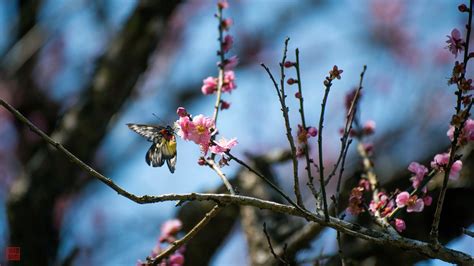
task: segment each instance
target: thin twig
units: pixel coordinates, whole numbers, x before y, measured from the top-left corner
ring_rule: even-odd
[[[328,185],[331,179],[335,174],[343,158],[344,151],[346,148],[349,138],[350,133],[352,129],[352,126],[354,121],[357,108],[357,104],[360,97],[360,92],[363,88],[362,85],[365,73],[367,69],[367,67],[365,64],[362,71],[360,75],[359,85],[355,92],[354,96],[351,102],[346,118],[346,123],[344,128],[343,135],[341,138],[341,147],[340,151],[339,156],[335,164],[333,169],[326,180],[324,185]]]
[[[206,162],[216,173],[221,179],[226,187],[230,194],[234,195],[236,194],[231,184],[225,175],[220,168],[215,162],[213,159],[207,159]]]
[[[169,256],[190,240],[214,217],[224,208],[219,205],[215,205],[189,232],[182,238],[171,243],[167,248],[167,249],[162,252],[154,258],[147,258],[147,263],[153,265],[158,265],[161,261]]]
[[[219,107],[221,103],[221,97],[223,84],[224,80],[225,54],[224,50],[223,25],[223,20],[222,9],[218,8],[217,18],[218,18],[219,23],[218,27],[219,35],[218,39],[219,43],[219,51],[218,53],[220,57],[220,63],[218,66],[219,71],[218,72],[218,79],[217,88],[216,101],[214,105],[214,110],[213,119],[215,124],[217,124],[217,120],[219,111]]]
[[[332,81],[333,80],[329,79],[325,81],[325,91],[322,103],[321,104],[321,110],[319,123],[318,134],[318,140],[319,170],[319,175],[321,194],[322,192],[321,199],[323,204],[323,208],[326,221],[329,221],[329,216],[327,203],[325,187],[324,180],[324,171],[323,154],[322,139],[324,123],[324,115],[327,101],[331,86],[332,86]]]
[[[289,263],[281,257],[276,254],[271,243],[271,240],[266,228],[266,224],[264,221],[263,226],[263,231],[265,235],[271,252],[275,259],[284,265],[290,265],[290,263]]]
[[[296,208],[303,212],[307,211],[303,209],[297,204],[282,190],[270,180],[266,177],[260,173],[238,158],[233,155],[229,152],[226,152],[225,154],[238,163],[249,170],[249,171],[253,173],[259,177],[265,182],[269,185],[292,205]]]
[[[307,130],[304,111],[304,100],[302,90],[302,85],[300,71],[299,51],[298,47],[295,51],[296,62],[295,69],[296,67],[297,80],[299,97],[299,106],[300,104],[299,113],[300,113],[302,126],[304,130]],[[312,160],[309,154],[309,145],[307,140],[303,145],[305,158],[306,162],[306,166],[305,168],[307,172],[308,178],[307,184],[316,200],[318,197],[318,193],[315,188],[313,183],[314,178],[311,171]]]
[[[284,118],[287,138],[290,145],[290,149],[292,154],[293,173],[294,181],[294,191],[296,198],[297,204],[304,207],[299,185],[298,170],[298,162],[296,154],[296,148],[292,134],[288,112],[290,111],[286,104],[285,100],[287,96],[285,93],[285,79],[284,64],[286,60],[289,38],[287,37],[285,41],[282,60],[280,64],[280,87],[277,83],[271,72],[267,66],[262,63],[261,66],[265,69],[272,81],[277,92],[281,106],[281,110]]]
[[[458,137],[469,114],[469,111],[472,106],[472,102],[471,102],[466,113],[464,118],[461,122],[459,127],[455,126],[453,137],[453,141],[451,143],[450,155],[448,163],[445,169],[445,171],[442,188],[439,197],[438,197],[436,209],[430,233],[430,238],[433,243],[438,244],[439,224],[444,201],[444,199],[446,194],[450,171],[454,162],[455,154],[457,150],[458,146]],[[469,11],[468,22],[466,25],[467,30],[464,53],[463,68],[464,71],[462,72],[460,77],[460,81],[464,80],[466,70],[469,57],[469,45],[470,41],[471,27],[473,11],[473,1],[471,0],[469,2]],[[460,115],[461,111],[461,108],[463,92],[461,86],[459,86],[459,81],[458,82],[457,99],[456,108],[455,106],[456,115]]]

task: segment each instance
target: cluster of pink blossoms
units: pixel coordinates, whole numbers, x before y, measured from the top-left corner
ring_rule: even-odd
[[[218,141],[215,142],[211,141],[212,137],[217,131],[215,127],[215,124],[212,118],[202,115],[198,115],[194,117],[187,113],[186,108],[180,107],[177,109],[177,113],[180,118],[176,122],[179,128],[178,135],[185,140],[192,141],[200,146],[200,148],[205,156],[209,150],[213,153],[218,155],[222,155],[233,147],[238,143],[235,137],[229,140],[222,138]]]
[[[166,243],[170,244],[174,242],[178,233],[182,228],[182,224],[180,220],[175,219],[173,220],[169,220],[164,223],[161,228],[161,234],[158,241],[157,245],[153,249],[149,257],[154,258],[166,249],[161,246]],[[183,246],[167,258],[158,263],[159,266],[180,266],[184,265],[185,260],[183,255],[185,250]],[[135,266],[144,266],[148,264],[139,260]]]
[[[238,59],[236,55],[229,58],[224,58],[224,55],[230,51],[233,46],[234,40],[231,34],[226,34],[220,41],[220,49],[217,54],[223,58],[223,61],[218,62],[217,65],[224,70],[223,79],[221,91],[224,93],[231,93],[237,86],[235,82],[235,74],[233,70],[238,63]],[[208,95],[216,93],[218,89],[219,83],[219,79],[215,77],[210,76],[203,80],[203,84],[201,90],[204,95]],[[221,32],[228,32],[233,23],[230,18],[221,18],[217,16],[221,22],[220,21],[219,30]],[[228,1],[223,0],[218,2],[218,8],[221,15],[223,10],[229,7]],[[227,109],[230,107],[230,103],[229,103],[221,99],[220,106],[221,110]]]

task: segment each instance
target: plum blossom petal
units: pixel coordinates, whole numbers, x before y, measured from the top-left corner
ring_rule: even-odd
[[[407,212],[419,212],[423,211],[424,207],[424,203],[423,199],[419,199],[415,198],[417,196],[413,196],[410,200],[410,201],[407,206]]]
[[[217,79],[213,77],[207,77],[207,78],[203,80],[203,85],[201,88],[201,90],[204,95],[208,95],[214,93],[217,89]]]
[[[237,86],[235,83],[235,75],[234,71],[228,70],[230,71],[225,71],[224,76],[223,84],[222,88],[222,92],[229,92],[229,93],[237,87]]]
[[[410,197],[410,194],[408,192],[404,191],[397,195],[396,201],[397,207],[401,208],[407,205]]]
[[[458,179],[459,175],[463,165],[462,162],[463,161],[457,160],[452,165],[450,172],[449,178],[454,180]]]
[[[191,140],[193,134],[195,129],[195,127],[193,123],[188,116],[182,116],[184,117],[180,117],[180,119],[175,123],[177,124],[179,128],[178,135],[185,140]]]
[[[218,155],[222,155],[233,147],[238,144],[236,137],[229,140],[222,138],[217,142],[215,143],[216,145],[211,146],[210,149],[211,152]]]

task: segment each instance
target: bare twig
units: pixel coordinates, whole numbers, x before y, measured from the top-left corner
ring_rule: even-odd
[[[218,54],[220,57],[220,63],[218,66],[218,79],[217,88],[216,101],[214,105],[214,110],[213,119],[216,124],[217,120],[219,111],[219,107],[221,103],[221,98],[224,76],[225,58],[224,45],[223,30],[224,32],[223,25],[223,18],[222,9],[218,8],[217,18],[219,22],[218,29],[219,35],[218,39],[219,43],[219,50]]]
[[[318,135],[318,147],[319,167],[318,165],[319,171],[319,175],[321,194],[322,192],[321,199],[323,204],[323,208],[326,221],[330,220],[329,219],[328,207],[327,202],[324,179],[324,169],[323,156],[322,139],[324,123],[324,115],[327,101],[331,86],[332,86],[332,79],[327,79],[324,83],[326,88],[321,106],[321,110],[319,122]]]
[[[265,182],[269,185],[292,205],[296,208],[303,212],[307,212],[303,209],[297,204],[284,192],[276,185],[270,180],[266,177],[257,171],[241,160],[234,156],[229,152],[226,152],[226,155],[230,157],[230,158],[249,170],[250,171],[259,177]]]
[[[331,178],[335,175],[340,163],[343,159],[344,153],[348,145],[349,137],[355,117],[358,101],[360,97],[360,92],[363,88],[362,85],[365,73],[367,69],[367,67],[365,64],[362,71],[360,75],[359,85],[356,90],[347,114],[346,118],[346,122],[341,140],[341,147],[338,159],[337,160],[332,171],[328,176],[325,182],[325,186],[330,182]]]
[[[276,81],[268,67],[262,63],[261,65],[266,71],[270,77],[273,83],[278,95],[281,106],[281,108],[285,122],[286,134],[290,147],[292,155],[293,172],[294,180],[294,191],[296,198],[297,204],[304,207],[299,185],[298,170],[298,162],[296,154],[296,148],[293,137],[291,131],[291,127],[288,112],[289,114],[289,109],[286,104],[285,100],[287,96],[285,93],[285,79],[284,64],[286,60],[289,38],[287,37],[285,41],[282,60],[280,64],[280,87],[276,82]]]
[[[166,250],[162,252],[154,258],[147,258],[147,263],[153,265],[158,265],[161,261],[169,256],[190,240],[214,217],[221,211],[223,207],[219,205],[215,205],[203,218],[199,223],[198,223],[182,238],[171,243]]]
[[[275,259],[281,263],[281,264],[286,265],[290,265],[286,260],[276,254],[271,243],[271,240],[266,228],[266,223],[263,223],[263,231],[265,235],[271,252]]]
[[[299,50],[298,47],[295,51],[296,62],[295,69],[296,67],[297,80],[299,97],[299,103],[300,107],[299,110],[301,118],[302,127],[307,130],[304,111],[304,103],[303,105],[304,100],[302,92],[302,87],[300,71]],[[304,144],[304,152],[306,163],[306,168],[308,179],[307,185],[315,198],[316,200],[318,197],[318,193],[315,188],[313,183],[314,178],[311,171],[312,160],[309,155],[309,145],[306,141]]]
[[[216,173],[221,179],[226,187],[230,194],[235,195],[235,192],[232,186],[227,178],[220,168],[215,162],[213,159],[207,159],[206,162]]]

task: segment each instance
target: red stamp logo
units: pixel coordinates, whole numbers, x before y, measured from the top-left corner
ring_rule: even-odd
[[[20,247],[7,247],[6,250],[6,257],[7,261],[20,261],[21,255],[20,251]]]

